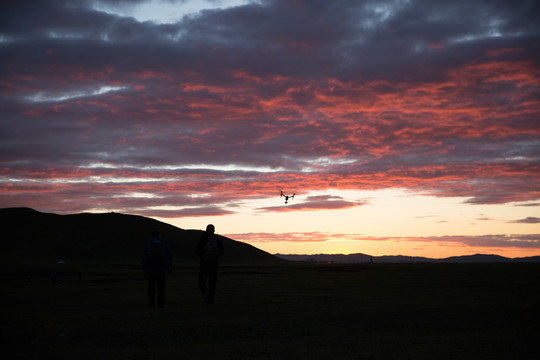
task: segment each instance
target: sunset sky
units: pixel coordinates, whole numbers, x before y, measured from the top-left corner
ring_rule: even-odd
[[[59,214],[114,211],[151,217],[185,229],[203,229],[212,222],[218,233],[274,253],[356,253],[436,257],[489,253],[512,257],[540,255],[540,6],[538,1],[456,1],[238,0],[7,0],[0,3],[0,207],[27,207]],[[279,191],[296,196],[286,204]]]

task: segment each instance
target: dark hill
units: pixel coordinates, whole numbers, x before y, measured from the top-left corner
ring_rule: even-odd
[[[4,263],[47,263],[60,261],[82,263],[127,264],[140,264],[143,248],[152,231],[156,230],[161,232],[163,238],[170,246],[175,264],[179,266],[196,264],[198,260],[194,254],[195,245],[202,232],[198,230],[186,230],[146,217],[116,213],[60,215],[40,212],[27,208],[0,208],[0,220],[4,234],[2,257]],[[221,237],[226,248],[222,264],[276,264],[284,261],[248,244]]]
[[[519,258],[508,258],[496,255],[487,255],[481,254],[451,257],[440,259],[434,259],[422,257],[415,257],[398,255],[396,256],[372,256],[360,253],[355,254],[318,254],[308,255],[286,254],[275,254],[280,258],[291,261],[317,262],[320,263],[368,263],[372,261],[375,263],[489,263],[512,262],[540,262],[540,256],[536,256]]]

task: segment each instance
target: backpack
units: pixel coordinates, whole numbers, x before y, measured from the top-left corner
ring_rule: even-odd
[[[155,268],[164,266],[165,262],[165,256],[163,246],[163,242],[161,241],[154,241],[154,240],[150,242],[150,251],[148,255],[148,263],[151,267]]]
[[[216,236],[212,236],[208,238],[204,248],[203,256],[203,260],[206,261],[219,261],[219,244]]]

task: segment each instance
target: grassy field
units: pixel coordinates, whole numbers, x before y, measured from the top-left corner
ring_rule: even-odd
[[[303,265],[267,267],[227,266],[221,268],[216,303],[212,305],[202,304],[196,284],[197,271],[195,267],[176,268],[167,280],[167,303],[165,309],[153,310],[147,306],[145,279],[136,266],[77,267],[58,267],[58,280],[65,286],[53,286],[41,267],[20,269],[12,267],[2,269],[2,319],[4,354],[13,354],[8,358],[106,359],[326,359],[535,359],[540,352],[537,332],[540,319],[540,264],[505,264],[435,264]],[[79,270],[83,275],[80,282],[77,276]]]

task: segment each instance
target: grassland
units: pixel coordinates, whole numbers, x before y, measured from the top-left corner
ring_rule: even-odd
[[[64,286],[52,286],[45,267],[6,267],[2,269],[2,318],[4,353],[11,354],[9,358],[102,359],[329,359],[533,359],[540,353],[537,332],[540,315],[540,265],[531,263],[519,264],[409,264],[254,266],[225,266],[221,268],[216,303],[212,305],[202,304],[196,284],[197,268],[192,266],[176,268],[167,280],[167,303],[165,309],[153,310],[147,306],[145,279],[136,266],[57,266],[58,279]]]

